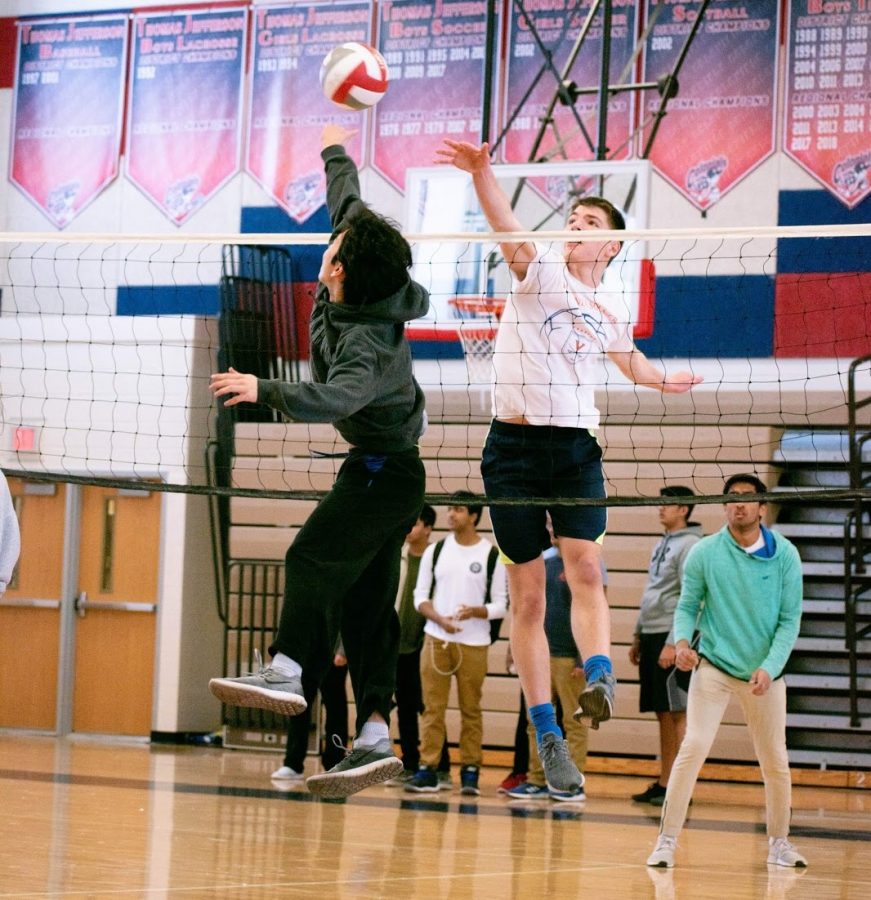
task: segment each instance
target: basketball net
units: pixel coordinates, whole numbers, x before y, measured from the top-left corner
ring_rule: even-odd
[[[459,338],[462,345],[470,384],[490,384],[493,380],[493,368],[492,363],[498,326],[505,304],[505,299],[488,297],[452,297],[447,301],[456,310],[461,321],[458,328]]]

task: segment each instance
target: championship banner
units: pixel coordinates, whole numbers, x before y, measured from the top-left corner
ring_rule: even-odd
[[[242,88],[247,20],[247,9],[239,7],[205,11],[192,10],[134,15],[126,169],[127,177],[176,225],[181,225],[239,171]]]
[[[9,179],[59,228],[65,228],[118,174],[128,30],[126,16],[59,18],[19,22]]]
[[[384,0],[379,4],[378,47],[388,63],[390,82],[386,95],[375,108],[373,166],[400,190],[404,190],[406,169],[411,166],[428,166],[434,164],[436,150],[445,138],[480,143],[482,133],[483,95],[487,0],[435,0],[431,2],[416,0]]]
[[[550,0],[546,3],[511,4],[511,9],[503,129],[508,128],[502,144],[504,161],[513,163],[528,162],[544,116],[559,87],[559,75],[567,64],[594,0]],[[553,108],[553,124],[548,126],[536,153],[536,161],[594,160],[598,125],[598,96],[595,92],[578,95],[573,109],[559,103]],[[635,41],[637,3],[633,0],[614,0],[611,27],[610,83],[635,81],[630,64]],[[602,19],[599,11],[587,33],[568,76],[578,89],[599,88],[602,42]],[[632,109],[632,92],[611,95],[608,105],[607,140],[608,159],[625,159],[629,153]],[[553,67],[541,71],[545,61],[538,41],[552,52]]]
[[[817,0],[791,0],[789,15],[784,138],[784,152],[821,183],[849,208],[853,208],[871,193],[871,67],[871,2],[852,0],[848,3],[831,4]]]
[[[668,101],[666,114],[657,133],[649,157],[655,169],[700,210],[708,208],[773,153],[775,132],[776,76],[778,66],[779,0],[734,1],[709,5],[678,76],[679,94]],[[653,2],[648,6],[648,16],[658,13],[645,50],[644,81],[656,81],[670,73],[698,14],[699,0],[689,0],[676,5]],[[650,90],[645,95],[644,117],[650,118],[658,109],[660,98]],[[644,141],[649,134],[649,126],[644,132]]]
[[[275,7],[254,7],[254,36],[246,170],[290,217],[301,225],[326,201],[325,175],[321,155],[321,132],[325,124],[333,123],[358,132],[347,144],[348,153],[359,166],[363,137],[364,113],[342,108],[325,98],[320,87],[319,76],[322,60],[337,45],[349,42],[371,43],[371,0],[323,0],[319,3],[302,1]]]

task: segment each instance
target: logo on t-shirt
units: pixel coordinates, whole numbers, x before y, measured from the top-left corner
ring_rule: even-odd
[[[481,572],[483,567],[480,562],[475,561],[470,564],[469,569],[473,574],[477,574]]]
[[[575,360],[591,353],[601,353],[607,344],[607,333],[601,317],[589,311],[570,308],[564,308],[547,317],[542,326],[541,333],[550,344],[562,354]]]

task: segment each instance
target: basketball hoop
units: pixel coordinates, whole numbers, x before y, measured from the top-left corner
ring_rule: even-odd
[[[492,361],[498,327],[506,302],[504,298],[473,296],[463,296],[448,298],[448,304],[456,310],[460,320],[457,329],[463,349],[470,383],[492,383],[493,379]]]

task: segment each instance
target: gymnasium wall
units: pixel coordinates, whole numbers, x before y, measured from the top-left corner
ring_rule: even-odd
[[[844,332],[843,322],[868,324],[869,310],[867,275],[871,265],[867,243],[839,241],[838,258],[802,253],[791,256],[788,245],[779,248],[776,273],[747,275],[738,259],[732,274],[719,268],[716,275],[689,278],[667,274],[658,277],[654,335],[639,344],[649,355],[666,358],[706,355],[728,358],[779,356],[852,356],[864,349],[855,329]],[[650,223],[651,228],[717,227],[871,222],[871,197],[849,210],[779,149],[703,212],[654,171]],[[276,205],[251,176],[241,171],[180,226],[173,225],[122,173],[68,226],[68,231],[143,233],[149,234],[326,231],[328,224],[323,209],[301,227]],[[104,0],[66,2],[12,0],[4,5],[8,15],[0,21],[0,131],[10,132],[17,15],[51,15],[125,9]],[[207,316],[217,311],[217,285],[182,286],[166,284],[120,289],[116,311],[121,315],[186,313]],[[0,201],[0,227],[8,231],[52,231],[49,220],[25,197],[7,182]],[[404,195],[368,165],[362,172],[363,192],[378,209],[402,221],[404,214]],[[313,290],[320,254],[318,248],[294,249],[295,274],[303,306]],[[197,3],[159,1],[140,8],[197,8]],[[9,144],[0,143],[0,164],[8,171]],[[812,317],[798,315],[808,302],[816,306]],[[429,355],[431,348],[420,346],[417,355]],[[816,285],[809,300],[807,283]],[[700,302],[707,315],[697,316]]]

